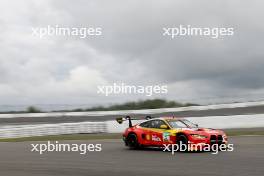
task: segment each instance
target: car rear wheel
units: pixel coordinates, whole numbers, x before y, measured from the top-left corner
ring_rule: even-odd
[[[127,143],[129,147],[129,148],[134,149],[138,149],[140,145],[139,146],[138,140],[136,134],[129,134],[128,138],[127,139]]]

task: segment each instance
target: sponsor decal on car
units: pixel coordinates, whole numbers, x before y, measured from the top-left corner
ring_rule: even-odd
[[[157,141],[158,142],[162,140],[156,135],[152,135],[152,141]]]
[[[147,134],[146,136],[146,140],[151,140],[151,139],[150,135]]]
[[[163,135],[163,141],[167,142],[170,141],[170,133],[168,132],[164,132]]]

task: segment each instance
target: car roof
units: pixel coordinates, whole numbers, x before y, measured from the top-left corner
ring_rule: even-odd
[[[149,119],[152,120],[158,119],[163,120],[179,120],[184,118],[175,117],[173,116],[170,116],[166,117],[161,117]]]

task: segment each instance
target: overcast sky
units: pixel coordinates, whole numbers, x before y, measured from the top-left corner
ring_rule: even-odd
[[[203,0],[197,1],[181,0],[150,1],[132,0],[128,1],[120,0],[78,0],[74,1],[70,0],[0,0],[0,105],[39,104],[71,104],[104,105],[132,100],[144,99],[149,98],[143,95],[119,95],[106,97],[97,94],[97,85],[119,82],[137,85],[146,85],[167,84],[169,92],[167,95],[154,96],[150,98],[162,97],[173,100],[207,103],[243,100],[256,100],[264,98],[264,47],[263,43],[264,35],[263,10],[264,2],[257,0],[246,1],[234,0]],[[218,39],[194,36],[179,37],[173,40],[163,36],[163,27],[170,27],[179,26],[180,24],[202,27],[234,27],[234,35]],[[102,27],[103,36],[95,36],[82,39],[75,37],[45,37],[40,39],[32,35],[32,27],[44,27],[48,25],[56,25],[72,27]]]

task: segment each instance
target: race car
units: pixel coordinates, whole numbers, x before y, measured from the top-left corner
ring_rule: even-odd
[[[227,135],[221,130],[212,129],[208,128],[202,128],[198,127],[198,125],[193,123],[186,119],[182,118],[168,117],[152,118],[149,116],[146,117],[144,121],[135,125],[132,125],[132,120],[141,120],[139,119],[128,116],[124,118],[116,118],[117,122],[121,124],[124,120],[129,122],[129,126],[123,134],[123,138],[125,145],[131,148],[136,149],[144,147],[163,147],[170,144],[186,144],[184,145],[193,144],[206,144],[211,146],[216,145],[227,144]]]

